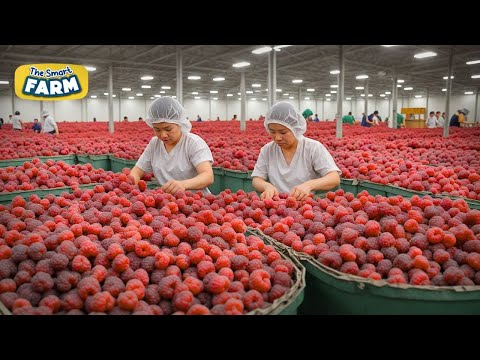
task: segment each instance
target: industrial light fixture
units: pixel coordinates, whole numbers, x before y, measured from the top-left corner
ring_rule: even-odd
[[[360,80],[362,79],[366,79],[370,77],[367,75],[358,75],[357,77],[356,75],[356,79]]]
[[[426,52],[420,53],[414,55],[415,58],[425,58],[437,56],[437,53],[430,51]]]
[[[141,79],[142,80],[146,81],[148,80],[152,80],[155,78],[152,76],[142,76]]]
[[[192,76],[188,76],[188,79],[191,80],[200,80],[201,78],[201,76],[193,75]]]
[[[238,62],[240,63],[236,63],[232,65],[233,67],[238,68],[249,66],[251,64],[248,62]]]

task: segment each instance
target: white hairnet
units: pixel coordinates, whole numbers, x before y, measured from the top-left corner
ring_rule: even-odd
[[[46,109],[42,111],[41,114],[42,118],[44,116],[49,116],[50,115],[48,109],[47,111]]]
[[[281,101],[273,105],[268,112],[265,119],[264,125],[268,133],[269,131],[268,124],[272,123],[276,123],[284,126],[291,130],[297,140],[301,138],[306,131],[306,120],[290,103]]]
[[[164,122],[176,124],[180,126],[182,133],[186,134],[189,133],[192,127],[191,123],[187,120],[185,111],[183,107],[177,100],[170,97],[161,97],[152,102],[149,108],[147,113],[146,122],[149,127],[153,127],[152,124]]]

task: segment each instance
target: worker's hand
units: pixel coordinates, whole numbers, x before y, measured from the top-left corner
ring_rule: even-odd
[[[270,184],[264,192],[260,196],[262,200],[265,199],[272,199],[274,195],[279,195],[278,189],[272,185]]]
[[[184,185],[182,181],[173,180],[169,180],[168,182],[164,184],[161,188],[164,192],[174,195],[177,191],[184,191],[186,190]]]
[[[311,187],[306,183],[304,183],[293,187],[291,194],[289,195],[293,197],[298,201],[301,201],[306,199],[312,191]]]

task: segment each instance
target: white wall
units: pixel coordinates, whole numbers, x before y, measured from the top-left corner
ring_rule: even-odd
[[[97,99],[85,98],[81,100],[49,101],[44,101],[44,108],[50,110],[56,121],[91,121],[95,116],[100,121],[108,121],[108,100],[104,98]],[[113,110],[115,122],[127,115],[130,121],[137,120],[139,116],[145,119],[148,107],[153,100],[148,98],[131,100],[121,99],[121,107],[119,115],[119,98],[114,98]],[[214,121],[218,116],[222,120],[231,119],[235,113],[240,118],[240,102],[237,95],[228,99],[228,113],[225,100],[211,101],[211,117]],[[337,110],[336,101],[313,100],[301,100],[299,112],[309,108],[323,120],[328,118],[331,122],[334,118]],[[209,99],[186,99],[183,104],[190,120],[195,120],[198,113],[206,121],[209,117]],[[15,96],[15,110],[19,110],[23,119],[28,122],[32,122],[34,118],[40,118],[40,101],[23,100]],[[449,113],[453,114],[457,109],[465,107],[470,110],[469,119],[474,120],[475,108],[475,95],[452,96]],[[247,119],[252,118],[256,119],[261,115],[265,116],[268,110],[268,103],[260,99],[256,101],[247,100]],[[381,117],[385,118],[392,109],[391,102],[380,98],[375,100],[370,98],[368,104],[368,113],[378,110]],[[344,101],[342,117],[351,110],[356,119],[361,119],[361,115],[364,110],[364,99]],[[426,98],[399,98],[397,108],[399,112],[402,107],[426,107]],[[11,96],[0,96],[0,117],[7,121],[9,114],[13,114]],[[445,111],[445,96],[429,97],[429,111]],[[298,99],[286,99],[276,99],[289,102],[298,109]],[[478,120],[480,120],[480,105],[479,110]]]

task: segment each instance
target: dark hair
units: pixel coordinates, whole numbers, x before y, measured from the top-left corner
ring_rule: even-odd
[[[436,114],[434,113],[436,112],[432,111],[428,114]]]
[[[378,114],[379,113],[377,109],[376,111],[375,109],[374,114]]]
[[[15,115],[20,115],[20,112],[19,111],[15,111]]]

